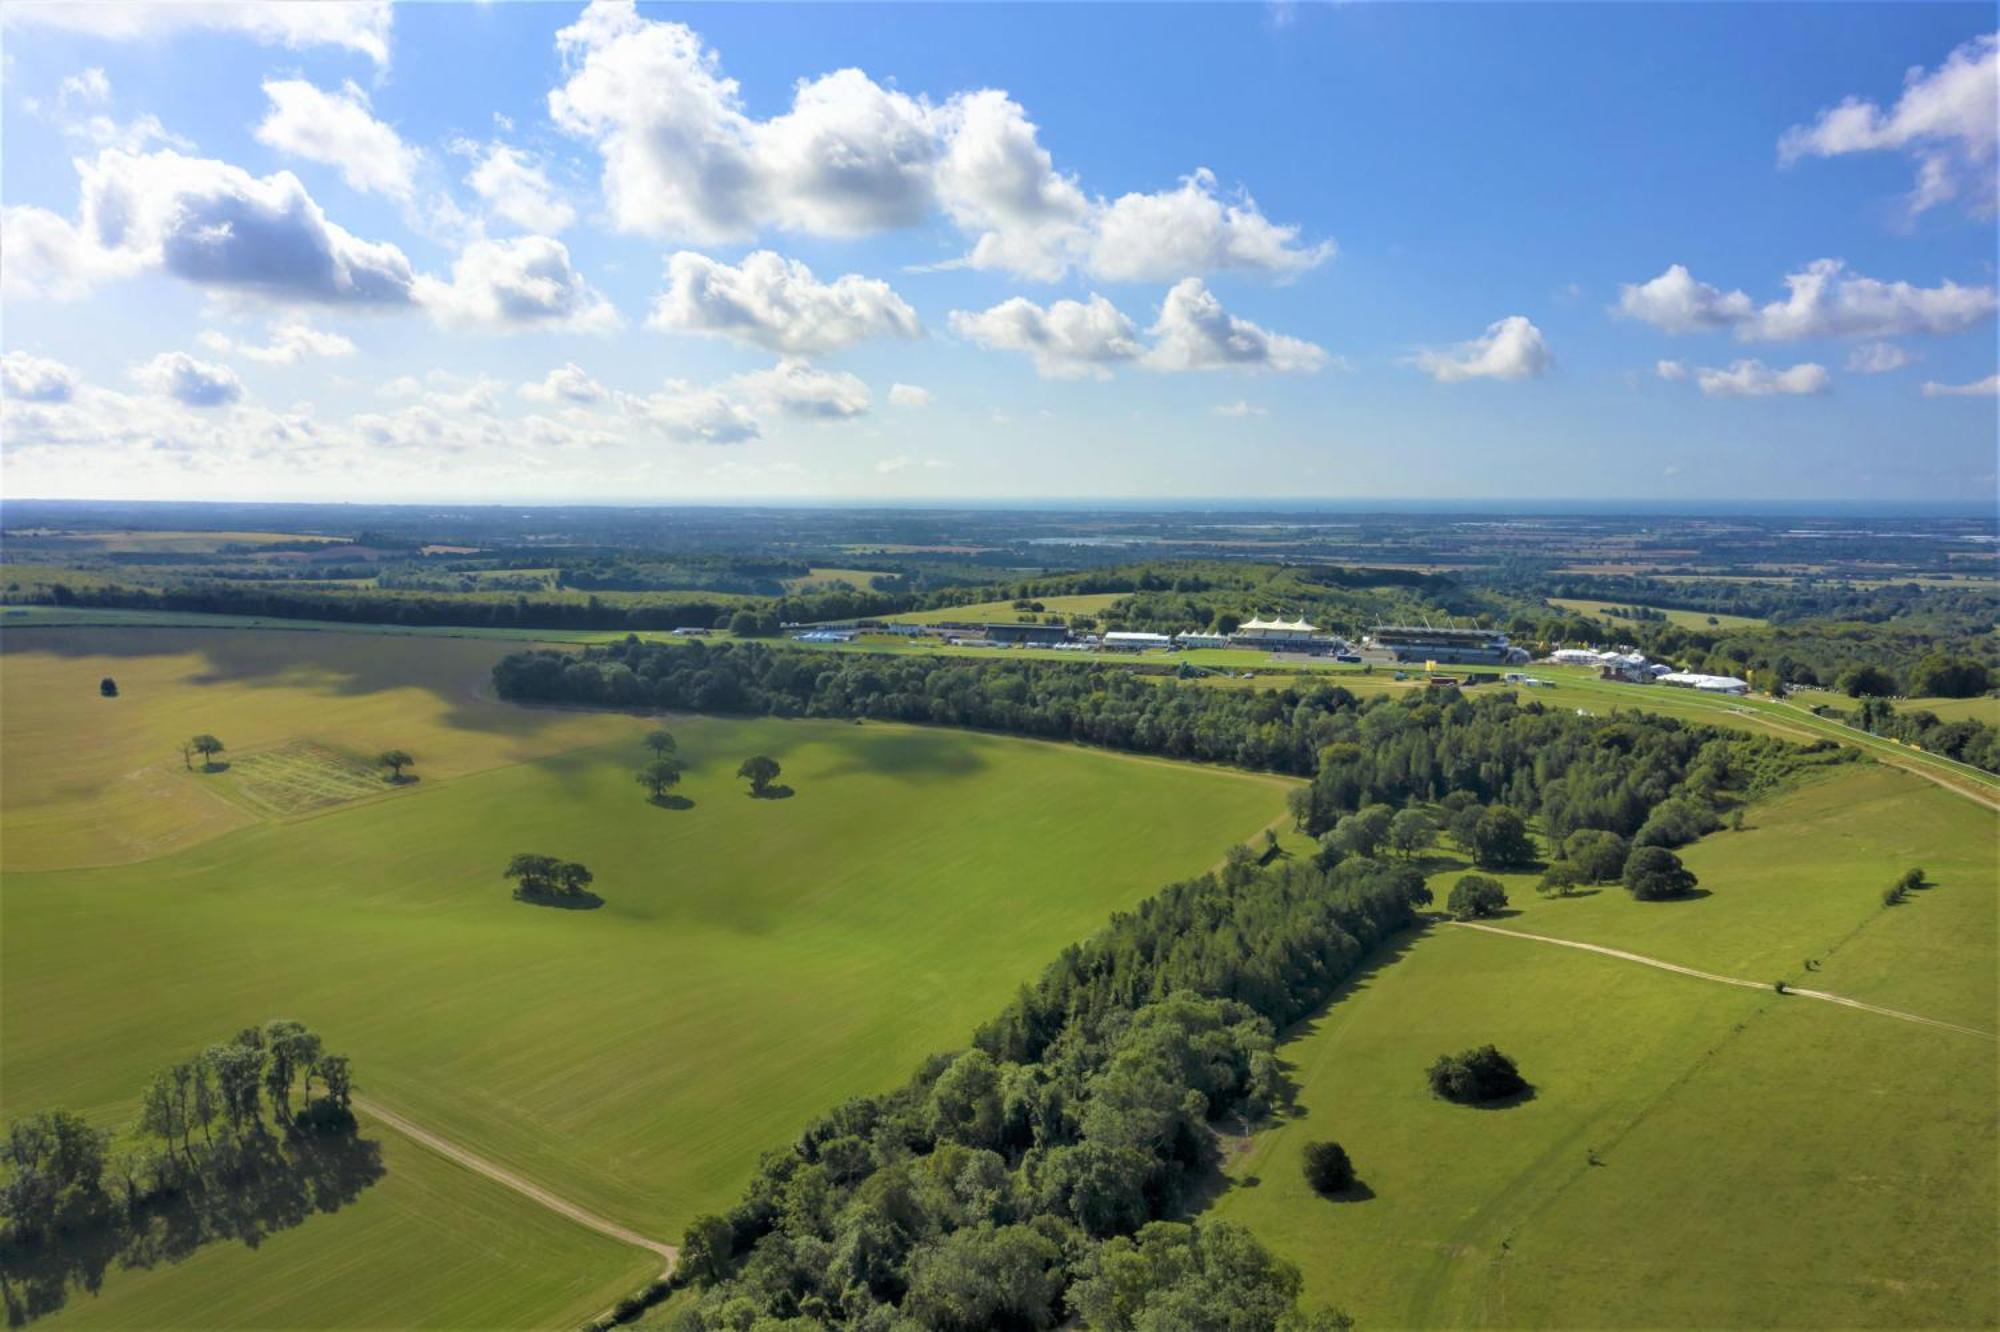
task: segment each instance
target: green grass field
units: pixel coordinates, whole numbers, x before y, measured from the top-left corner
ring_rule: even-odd
[[[417,756],[416,774],[428,780],[449,778],[638,732],[640,722],[618,715],[523,709],[500,703],[487,693],[491,666],[512,644],[472,639],[400,639],[360,634],[191,631],[178,627],[129,630],[40,628],[8,635],[0,655],[0,714],[6,718],[6,741],[0,748],[0,866],[13,871],[139,861],[248,824],[258,808],[229,798],[269,764],[255,755],[299,741],[367,757],[394,746]],[[185,769],[179,745],[198,731],[223,738],[231,772],[190,775]],[[108,675],[119,683],[119,698],[100,698],[97,682]]]
[[[650,1234],[673,1239],[690,1216],[734,1201],[756,1157],[845,1096],[896,1086],[926,1053],[957,1045],[1065,945],[1169,880],[1199,871],[1281,814],[1288,781],[1023,740],[869,723],[673,718],[689,768],[679,809],[652,806],[632,779],[643,718],[503,707],[472,687],[500,644],[358,636],[58,630],[9,641],[7,810],[45,862],[89,860],[107,808],[129,819],[143,802],[108,807],[107,773],[145,763],[161,804],[224,814],[165,852],[125,863],[23,872],[10,865],[0,900],[0,1064],[8,1115],[61,1104],[122,1123],[149,1072],[246,1023],[281,1014],[306,1021],[351,1056],[365,1094],[575,1201]],[[294,810],[274,793],[288,782],[312,793],[333,780],[313,744],[339,755],[399,742],[418,754],[423,781],[385,796]],[[566,912],[512,902],[499,870],[521,849],[582,860],[595,870],[602,909]],[[236,738],[243,769],[190,774],[156,745],[197,726]],[[791,798],[753,801],[732,774],[743,757],[761,751],[780,758]],[[388,1239],[329,1240],[322,1257],[372,1284]],[[182,1269],[241,1284],[244,1268],[203,1254]],[[264,793],[265,816],[217,791],[231,781]],[[60,724],[38,729],[34,699],[59,699]],[[109,669],[122,681],[119,700],[99,700],[95,681]],[[543,1275],[567,1283],[581,1265],[559,1256]],[[374,1323],[358,1305],[333,1322]]]
[[[842,582],[860,591],[872,590],[875,578],[885,576],[884,571],[847,568],[813,567],[808,575],[785,580],[786,591],[793,593],[820,591]]]
[[[1659,608],[1669,623],[1682,627],[1709,630],[1761,627],[1769,622],[1763,618],[1747,616],[1663,608]],[[1602,619],[1615,628],[1632,622],[1607,613],[1614,608],[1634,604],[1592,600],[1551,598],[1549,604],[1568,610]]]
[[[1899,714],[1928,710],[1944,722],[1968,719],[1981,721],[1990,726],[2000,726],[2000,696],[1990,694],[1971,698],[1915,698],[1894,700],[1892,705]],[[1803,707],[1826,706],[1851,713],[1858,709],[1861,701],[1836,691],[1817,689],[1794,689],[1788,696]]]
[[[2000,1314],[1991,1255],[1998,1241],[1995,1042],[1768,991],[1737,989],[1561,947],[1436,926],[1360,979],[1283,1046],[1301,1088],[1297,1112],[1234,1146],[1217,1214],[1244,1222],[1304,1269],[1312,1296],[1341,1304],[1365,1326],[1986,1327]],[[1745,831],[1716,833],[1684,853],[1711,895],[1679,903],[1637,904],[1616,888],[1569,900],[1537,900],[1529,876],[1511,876],[1508,928],[1599,943],[1720,973],[1791,981],[1992,1031],[1995,1008],[1996,826],[1992,813],[1902,773],[1871,767],[1840,770],[1752,809]],[[1536,1094],[1498,1111],[1452,1106],[1429,1097],[1422,1070],[1435,1055],[1493,1041],[1516,1058]],[[1299,1174],[1304,1143],[1327,1137],[1345,1144],[1371,1197],[1329,1202],[1310,1193]],[[1919,862],[1938,885],[1893,910],[1879,904],[1885,882]]]
[[[1040,613],[1016,610],[1011,601],[986,602],[933,610],[908,612],[883,618],[891,621],[919,624],[935,624],[949,622],[980,623],[986,622],[1011,623],[1024,618],[1038,620],[1043,615],[1098,614],[1126,595],[1121,593],[1101,593],[1048,596],[1037,599],[1044,608]]]
[[[593,1233],[364,1119],[361,1134],[380,1145],[385,1176],[343,1207],[265,1236],[255,1248],[234,1241],[208,1244],[182,1259],[139,1268],[111,1266],[98,1293],[73,1292],[62,1310],[31,1325],[61,1329],[245,1329],[374,1328],[527,1329],[574,1326],[658,1274],[652,1255]]]

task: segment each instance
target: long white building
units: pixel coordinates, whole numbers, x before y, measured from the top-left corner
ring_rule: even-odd
[[[1706,692],[1740,695],[1747,694],[1751,688],[1747,682],[1735,677],[1686,672],[1671,672],[1657,677],[1657,683],[1674,687],[1690,688]]]

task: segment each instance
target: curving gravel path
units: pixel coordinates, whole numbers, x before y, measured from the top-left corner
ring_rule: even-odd
[[[357,1094],[351,1099],[356,1109],[415,1142],[586,1227],[630,1245],[651,1251],[663,1260],[663,1275],[673,1269],[679,1252],[676,1247],[643,1236],[563,1198],[466,1149],[423,1128],[400,1115]]]
[[[1776,993],[1770,983],[1712,973],[1651,957],[1609,947],[1471,922],[1445,922],[1459,928],[1583,950],[1712,982]],[[1788,986],[1782,994],[1827,1002],[1905,1021],[1994,1040],[1994,1033],[1817,990]]]

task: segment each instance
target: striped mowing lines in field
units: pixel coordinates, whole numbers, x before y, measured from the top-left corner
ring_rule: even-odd
[[[229,792],[246,805],[267,817],[286,818],[315,812],[391,789],[381,771],[363,758],[308,740],[296,740],[271,749],[230,757],[227,776]]]

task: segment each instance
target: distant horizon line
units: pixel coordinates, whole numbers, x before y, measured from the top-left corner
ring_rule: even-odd
[[[1438,514],[1475,513],[1532,516],[1761,516],[1988,517],[2000,523],[2000,499],[1657,499],[1530,496],[1497,498],[1341,497],[1161,497],[1104,495],[1056,497],[951,497],[751,496],[637,500],[629,498],[518,499],[429,497],[406,499],[157,499],[49,497],[0,497],[0,513],[23,506],[353,508],[566,509],[648,510],[756,508],[924,511],[974,509],[1001,512],[1088,511],[1239,514]]]

